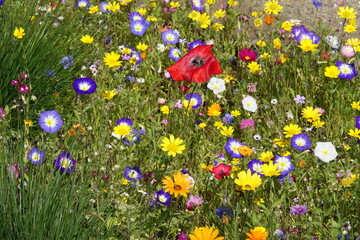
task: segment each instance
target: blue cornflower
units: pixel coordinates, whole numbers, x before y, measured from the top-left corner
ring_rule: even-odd
[[[162,33],[162,39],[164,43],[169,44],[177,44],[179,40],[180,36],[175,32],[171,29],[169,29],[163,32]]]
[[[57,75],[56,74],[56,72],[55,71],[51,69],[47,69],[45,73],[47,77],[48,76],[49,77]]]
[[[73,85],[74,90],[79,94],[91,94],[95,92],[97,88],[97,84],[96,83],[93,79],[89,78],[79,78],[74,80]]]
[[[124,80],[126,82],[134,83],[136,78],[133,76],[129,75],[125,77]]]
[[[148,27],[148,24],[145,22],[149,22],[145,20],[137,20],[135,21],[131,21],[130,24],[130,29],[131,33],[135,35],[142,36],[144,35]]]
[[[315,7],[318,8],[322,7],[323,6],[323,2],[322,4],[319,0],[313,0],[312,2]]]
[[[232,209],[225,206],[222,206],[216,209],[216,214],[220,219],[229,218],[232,214]]]
[[[227,113],[226,113],[222,119],[225,124],[227,125],[233,122],[234,120],[234,118],[231,114]]]
[[[139,168],[137,167],[133,167],[135,168],[128,166],[126,166],[124,173],[124,178],[131,181],[135,181],[139,180],[144,177],[143,176],[141,173]]]
[[[307,134],[295,134],[297,135],[293,135],[291,139],[291,147],[292,147],[298,150],[303,151],[309,149],[312,143],[311,142]]]
[[[66,69],[73,65],[74,63],[73,56],[66,56],[62,58],[61,63],[62,64],[64,69]]]
[[[171,47],[170,47],[168,55],[169,58],[175,61],[178,61],[180,59],[182,50],[180,49],[175,48]]]
[[[34,147],[33,147],[29,153],[28,152],[27,159],[29,159],[31,162],[31,164],[40,164],[44,162],[45,153],[38,149]]]

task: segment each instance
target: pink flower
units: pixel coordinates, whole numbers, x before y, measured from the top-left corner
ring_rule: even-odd
[[[168,120],[164,119],[164,121],[163,119],[161,123],[165,125],[169,124],[168,123]]]
[[[250,119],[242,119],[240,124],[240,128],[243,129],[250,129],[254,127],[255,121]]]
[[[187,210],[191,210],[196,207],[202,205],[203,203],[204,202],[202,197],[201,196],[197,196],[191,195],[190,194],[189,199],[186,204],[186,208]]]
[[[344,45],[346,46],[342,46],[340,52],[340,53],[346,57],[350,58],[354,56],[355,54],[355,52],[352,46],[348,46]]]

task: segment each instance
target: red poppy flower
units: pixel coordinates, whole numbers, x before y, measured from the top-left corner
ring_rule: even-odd
[[[212,45],[201,45],[191,50],[174,64],[167,69],[171,76],[174,81],[181,81],[185,80],[188,82],[198,82],[203,83],[207,81],[211,78],[211,75],[221,74],[222,70],[219,63],[214,56],[211,51]]]
[[[222,164],[220,164],[215,167],[214,167],[212,172],[215,174],[215,178],[220,179],[221,179],[226,176],[229,176],[230,174],[230,172],[232,168],[231,166],[221,163]]]
[[[253,51],[246,48],[245,48],[238,53],[238,57],[242,60],[248,62],[252,62],[256,60],[257,54],[257,53]]]

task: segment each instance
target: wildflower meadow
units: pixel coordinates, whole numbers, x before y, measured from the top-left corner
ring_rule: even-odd
[[[359,79],[360,43],[358,18],[360,3],[356,0],[139,0],[0,0],[0,210],[0,239],[32,239],[183,240],[313,240],[360,239],[360,83]],[[306,19],[295,18],[295,12],[306,12]]]

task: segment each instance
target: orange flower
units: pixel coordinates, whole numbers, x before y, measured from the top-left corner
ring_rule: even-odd
[[[221,108],[219,104],[215,103],[213,104],[209,107],[208,108],[207,115],[210,116],[219,116],[221,113]]]
[[[250,233],[246,233],[246,234],[249,238],[245,239],[248,240],[266,240],[266,238],[268,235],[268,233],[267,233],[265,228],[263,227],[255,227],[254,229],[250,229]]]
[[[77,133],[74,129],[70,129],[66,132],[71,136],[75,136]]]
[[[275,21],[275,18],[270,15],[266,14],[265,19],[264,17],[264,22],[269,25]]]
[[[245,145],[242,146],[238,148],[238,152],[239,152],[244,156],[249,156],[253,154],[254,153],[253,149],[252,149],[249,147]]]

